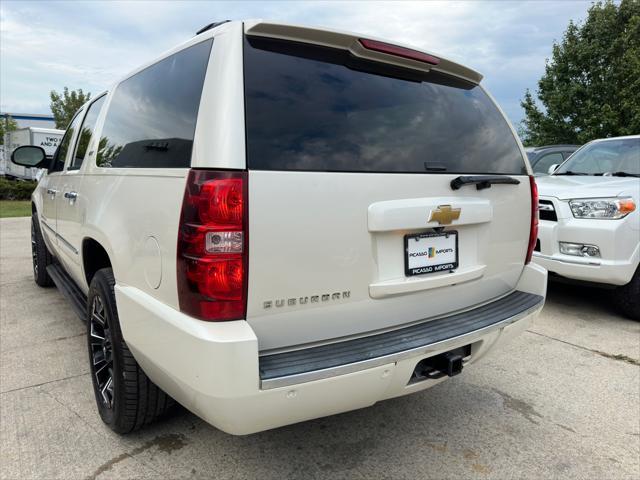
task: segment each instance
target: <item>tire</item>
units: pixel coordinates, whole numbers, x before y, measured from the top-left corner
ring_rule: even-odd
[[[53,259],[43,239],[39,224],[37,212],[33,211],[31,219],[31,245],[34,280],[36,284],[42,287],[48,287],[54,284],[46,269],[52,263]]]
[[[166,414],[174,406],[174,401],[148,378],[137,363],[123,339],[117,311],[114,290],[115,282],[111,267],[97,271],[91,282],[87,304],[87,342],[89,354],[89,361],[94,393],[99,413],[103,421],[114,431],[120,434],[132,432]]]
[[[615,304],[620,312],[631,319],[638,321],[640,321],[640,268],[638,268],[635,273],[631,281],[626,285],[616,288],[613,293]]]

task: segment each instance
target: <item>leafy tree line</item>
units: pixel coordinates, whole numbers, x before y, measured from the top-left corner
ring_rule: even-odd
[[[5,134],[9,132],[17,129],[17,124],[15,120],[8,114],[0,119],[0,145],[4,145]]]
[[[74,115],[82,105],[91,99],[91,93],[84,93],[82,89],[74,91],[69,91],[68,87],[64,87],[63,92],[59,93],[54,90],[50,91],[50,97],[51,101],[50,106],[54,119],[56,128],[66,130]],[[4,145],[4,139],[5,133],[12,131],[18,128],[16,121],[9,115],[0,118],[0,145]]]
[[[50,97],[51,101],[50,105],[51,111],[54,117],[56,128],[66,130],[74,115],[83,104],[90,100],[92,94],[88,93],[84,93],[82,89],[69,91],[68,87],[64,87],[62,94],[55,91],[50,91]]]
[[[622,0],[617,4],[610,0],[592,3],[585,21],[578,24],[571,21],[560,42],[553,45],[551,60],[547,60],[544,74],[539,81],[535,96],[527,89],[521,104],[526,114],[520,126],[520,135],[525,145],[538,145],[562,143],[582,144],[597,138],[635,134],[640,134],[640,0]]]

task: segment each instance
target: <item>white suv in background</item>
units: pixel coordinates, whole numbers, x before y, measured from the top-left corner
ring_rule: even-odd
[[[640,199],[640,135],[602,139],[590,142],[576,152],[549,176],[536,178],[540,194],[540,216],[539,237],[534,254],[535,262],[546,268],[550,273],[571,279],[591,282],[614,287],[615,304],[630,318],[640,320],[640,214],[638,210]]]
[[[97,406],[103,420],[116,432],[127,433],[164,414],[174,399],[222,431],[244,434],[371,405],[378,401],[422,390],[454,375],[527,326],[544,305],[547,271],[529,262],[537,236],[537,191],[522,147],[506,117],[480,84],[481,74],[432,54],[347,33],[258,21],[211,24],[193,38],[133,72],[83,107],[74,117],[52,163],[46,165],[37,146],[15,150],[13,162],[48,167],[33,196],[32,244],[35,280],[40,285],[56,284],[87,323],[87,344]]]

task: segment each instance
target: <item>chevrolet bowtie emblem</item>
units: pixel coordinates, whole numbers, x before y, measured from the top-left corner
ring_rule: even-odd
[[[461,212],[461,208],[452,208],[451,205],[439,205],[436,210],[431,210],[429,220],[429,222],[437,221],[441,225],[446,225],[451,224],[453,220],[459,219]]]

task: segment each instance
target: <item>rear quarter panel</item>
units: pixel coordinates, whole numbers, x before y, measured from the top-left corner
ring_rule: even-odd
[[[83,192],[86,208],[83,218],[84,237],[96,240],[105,248],[112,262],[117,284],[135,287],[168,305],[178,310],[176,271],[177,235],[188,169],[116,168],[104,168],[96,167],[95,150],[85,161],[81,171],[84,176]],[[233,51],[234,43],[241,47],[241,24],[230,23],[198,36],[173,49],[134,71],[131,75],[171,54],[215,36],[202,92],[192,154],[192,167],[233,166],[244,169],[244,116],[242,109],[242,71],[236,72],[231,64],[228,73],[220,64],[236,61],[241,69],[241,51]],[[104,109],[97,123],[95,137],[99,138],[116,84],[112,87]],[[232,110],[238,111],[239,119],[231,120]],[[234,35],[238,37],[235,42],[230,40]],[[85,281],[83,288],[88,289]]]
[[[164,170],[142,169],[108,169],[112,171],[89,174],[85,176],[83,186],[86,207],[84,229],[84,238],[94,239],[104,247],[111,260],[117,284],[133,286],[171,306],[178,308],[176,277],[176,252],[178,227],[186,178],[187,169]]]

